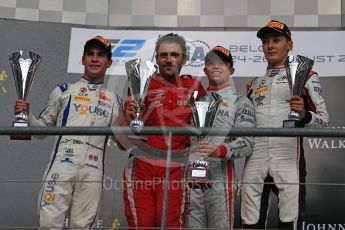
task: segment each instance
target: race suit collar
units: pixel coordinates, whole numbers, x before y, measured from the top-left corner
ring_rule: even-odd
[[[103,84],[103,80],[102,82],[94,82],[85,78],[85,76],[82,76],[82,79],[86,80],[84,81],[90,84],[94,84],[99,85]]]
[[[266,72],[266,76],[274,76],[279,75],[285,72],[286,70],[287,69],[283,66],[279,67],[271,68],[267,68]]]
[[[83,76],[81,80],[81,81],[85,82],[88,86],[89,89],[91,90],[95,90],[100,89],[103,83],[104,82],[99,83],[91,81],[87,79]]]
[[[221,87],[217,87],[209,86],[207,89],[207,91],[216,91],[221,90],[228,87],[231,87],[230,83],[228,83],[226,84]]]
[[[154,76],[155,79],[167,86],[169,85],[178,86],[182,83],[179,82],[181,81],[181,77],[179,76],[175,78],[168,80],[167,80],[159,74],[158,74]]]

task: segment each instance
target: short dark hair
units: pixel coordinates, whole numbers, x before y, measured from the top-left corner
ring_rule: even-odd
[[[156,55],[157,54],[161,44],[164,43],[175,43],[179,44],[182,50],[184,56],[185,54],[186,56],[186,41],[184,37],[179,35],[176,33],[170,33],[159,37],[156,42],[155,51]]]

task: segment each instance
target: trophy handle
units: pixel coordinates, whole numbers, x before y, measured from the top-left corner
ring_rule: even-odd
[[[131,121],[129,125],[131,126],[129,127],[138,128],[142,128],[144,124],[142,120],[141,119],[141,115],[140,117],[141,112],[141,108],[140,105],[137,105],[136,107],[135,118]]]
[[[293,94],[293,88],[294,76],[292,76],[292,75],[294,71],[291,71],[290,67],[292,62],[293,62],[293,57],[294,56],[290,55],[285,59],[284,64],[286,71],[288,80],[288,84],[291,92],[291,97]]]
[[[29,50],[29,54],[31,61],[31,63],[29,67],[27,75],[28,75],[25,84],[25,89],[28,89],[26,90],[25,90],[23,98],[24,98],[24,101],[27,98],[28,94],[29,93],[32,86],[33,81],[36,75],[38,68],[39,65],[41,61],[41,56],[30,51]]]
[[[127,74],[129,85],[130,91],[132,95],[133,100],[138,101],[136,100],[140,99],[140,87],[137,86],[140,86],[140,65],[141,59],[139,58],[136,59],[130,60],[125,63],[125,66]]]
[[[213,125],[219,106],[222,101],[222,96],[214,92],[211,92],[211,102],[210,102],[208,110],[206,116],[205,123],[205,127],[213,127]]]
[[[191,106],[193,119],[195,127],[200,127],[199,117],[198,115],[196,106],[194,96],[194,92],[189,96],[188,100],[188,104]]]
[[[22,80],[21,75],[22,77],[22,72],[20,67],[19,60],[21,56],[21,53],[19,52],[15,52],[9,55],[10,65],[13,75],[16,88],[17,95],[19,99],[23,99],[23,89]]]

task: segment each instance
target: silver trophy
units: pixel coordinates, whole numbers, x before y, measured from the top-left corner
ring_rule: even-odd
[[[293,56],[288,56],[284,63],[286,69],[289,86],[291,92],[291,96],[295,95],[301,97],[303,93],[304,88],[309,78],[309,74],[313,66],[314,61],[308,58],[303,56],[297,55],[296,59],[295,61]],[[297,112],[291,111],[288,116],[288,120],[283,120],[283,127],[286,128],[301,127],[302,125],[301,119],[301,115]]]
[[[142,61],[138,58],[139,59],[134,59],[126,62],[125,65],[126,71],[127,73],[130,90],[132,97],[136,103],[136,110],[135,117],[130,123],[130,127],[136,128],[140,128],[143,126],[143,122],[141,119],[140,114],[142,110],[141,105],[145,99],[146,93],[150,83],[151,78],[157,71],[157,66],[153,63],[149,61]]]
[[[29,51],[30,58],[26,59],[22,58],[23,50],[13,53],[9,55],[9,59],[13,75],[17,93],[19,99],[26,100],[30,91],[32,84],[37,72],[37,70],[41,60],[40,56],[34,53]],[[25,111],[15,115],[15,121],[13,122],[13,126],[18,127],[25,127],[29,126],[28,116],[28,112]],[[19,136],[11,136],[11,139],[29,140],[32,138],[29,136],[25,136],[21,135]]]
[[[222,100],[220,95],[216,93],[212,92],[210,95],[210,101],[195,101],[194,95],[190,95],[188,102],[191,107],[195,127],[212,127],[220,104]],[[208,170],[209,163],[206,158],[199,155],[198,159],[195,161],[189,171],[188,185],[192,188],[201,188],[203,189],[212,187],[209,178],[209,168]],[[198,137],[200,141],[206,138],[202,135]]]

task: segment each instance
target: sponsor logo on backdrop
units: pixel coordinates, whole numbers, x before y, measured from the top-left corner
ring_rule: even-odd
[[[310,149],[345,149],[345,139],[333,138],[308,138],[307,141]],[[345,129],[345,127],[333,127],[331,128],[340,129]]]
[[[302,230],[345,230],[345,224],[316,224],[303,222],[302,225]]]
[[[309,138],[308,140],[309,146],[312,149],[341,149],[345,148],[345,140],[337,140],[331,139],[331,140],[320,138],[312,138],[314,139]]]
[[[198,67],[203,66],[204,64],[204,60],[207,53],[210,48],[210,46],[204,41],[200,40],[188,41],[187,39],[187,54],[186,52],[187,57],[187,61],[185,65],[185,66]]]
[[[230,45],[229,48],[232,54],[234,62],[251,63],[261,63],[259,62],[267,63],[267,59],[264,57],[263,52],[262,45],[253,45],[243,44],[239,43],[239,44]],[[315,61],[315,63],[332,63],[336,62],[340,63],[345,62],[345,54],[340,54],[336,55],[332,54],[327,54],[329,55],[304,55],[307,57]]]
[[[262,45],[254,46],[255,45],[241,44],[233,44],[229,46],[229,49],[232,54],[233,60],[234,62],[251,63],[258,63],[267,62],[267,59],[264,57],[263,52]]]
[[[112,65],[124,65],[124,63],[131,59],[135,59],[137,55],[144,45],[146,41],[146,39],[126,39],[110,38],[112,39],[108,39],[112,45],[113,49],[112,57],[113,61]]]
[[[146,40],[142,39],[109,39],[110,42],[114,48],[112,56],[116,58],[125,57],[129,57],[131,58],[136,56],[138,50],[140,50],[143,46],[145,44]]]

